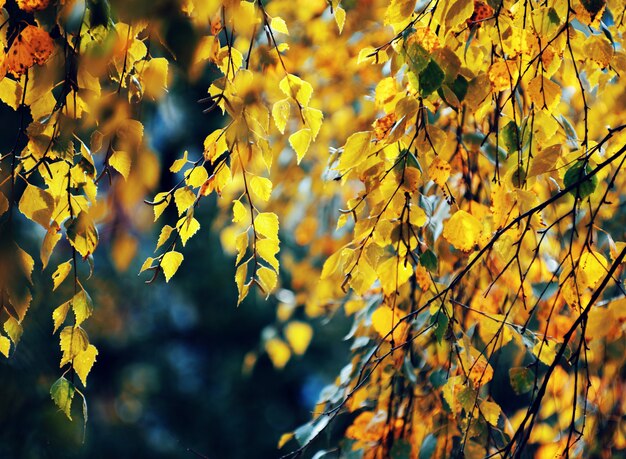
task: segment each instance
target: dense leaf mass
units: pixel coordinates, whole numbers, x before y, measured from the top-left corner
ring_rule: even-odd
[[[68,419],[76,393],[81,397],[86,421],[87,377],[99,354],[88,335],[90,318],[99,311],[88,292],[95,250],[110,250],[115,267],[124,271],[138,254],[138,237],[157,222],[159,238],[140,270],[148,283],[171,280],[183,268],[188,241],[207,230],[195,215],[199,206],[219,204],[216,226],[224,249],[235,257],[238,304],[253,294],[278,298],[278,327],[261,337],[262,347],[277,369],[306,352],[315,332],[308,320],[342,314],[352,319],[352,356],[334,382],[322,391],[312,421],[284,435],[279,445],[291,457],[312,454],[356,458],[507,457],[614,457],[626,451],[624,388],[626,293],[623,279],[626,157],[625,8],[621,0],[307,0],[176,0],[125,5],[112,1],[1,0],[0,99],[15,121],[15,141],[0,154],[0,294],[0,353],[9,358],[28,327],[23,326],[33,296],[72,283],[67,301],[51,308],[50,331],[60,336],[60,373],[49,394]],[[202,110],[223,120],[200,145],[166,164],[143,123],[146,110],[166,110],[169,92],[174,84],[210,76]],[[40,252],[28,253],[18,227],[22,215],[40,238]],[[32,283],[32,270],[44,268],[52,283]],[[248,355],[244,366],[254,366],[255,355]],[[172,36],[185,33],[185,45]],[[332,432],[328,446],[321,433]]]

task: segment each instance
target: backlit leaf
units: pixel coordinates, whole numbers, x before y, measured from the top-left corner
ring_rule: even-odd
[[[76,355],[85,350],[86,350],[89,344],[89,340],[85,331],[81,327],[68,326],[61,330],[60,337],[60,345],[62,353],[63,353],[60,365],[62,367],[73,360]]]
[[[58,265],[55,271],[52,275],[53,285],[54,283],[53,290],[55,290],[64,281],[69,273],[72,269],[71,259],[65,262]]]
[[[50,394],[52,399],[59,409],[66,415],[69,420],[71,420],[71,407],[75,389],[72,383],[63,377],[61,377],[51,385]]]
[[[478,219],[469,213],[463,210],[459,210],[453,214],[451,218],[444,224],[443,237],[457,249],[466,252],[472,250],[478,241],[482,230],[482,224]]]
[[[279,221],[277,215],[273,213],[269,212],[264,212],[259,214],[255,218],[254,223],[255,231],[261,235],[274,240],[278,240]]]
[[[84,386],[87,386],[86,380],[87,376],[91,370],[96,360],[96,356],[98,355],[98,351],[94,345],[89,344],[87,348],[83,351],[77,354],[74,359],[73,364],[74,369],[79,377]]]
[[[200,228],[200,224],[198,220],[192,216],[188,217],[184,217],[180,219],[178,225],[177,224],[179,234],[184,247],[186,244],[191,237],[197,233]]]
[[[292,134],[289,138],[289,143],[296,153],[297,155],[297,159],[298,165],[308,150],[312,139],[312,134],[310,128],[304,128]]]
[[[271,195],[272,189],[272,183],[269,179],[262,177],[257,176],[253,176],[250,180],[250,188],[255,195],[264,201],[268,201]]]
[[[175,251],[171,251],[164,254],[160,264],[161,268],[163,272],[167,283],[172,278],[179,268],[184,258],[183,254]]]

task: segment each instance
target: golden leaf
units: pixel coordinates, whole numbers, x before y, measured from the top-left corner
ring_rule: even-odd
[[[86,379],[94,364],[96,360],[96,356],[98,355],[98,351],[96,347],[91,344],[89,344],[85,350],[77,354],[74,358],[73,363],[73,367],[80,379],[84,386],[87,386]]]
[[[296,153],[297,155],[297,163],[299,164],[303,158],[307,151],[311,143],[312,137],[311,129],[307,128],[304,128],[292,134],[289,138],[289,143]]]
[[[458,210],[444,225],[443,235],[446,240],[459,250],[467,252],[472,250],[479,239],[482,229],[482,224],[478,219],[469,213],[463,210]]]
[[[175,251],[171,251],[164,254],[160,264],[161,268],[163,272],[167,283],[177,271],[179,268],[184,258],[183,254]]]

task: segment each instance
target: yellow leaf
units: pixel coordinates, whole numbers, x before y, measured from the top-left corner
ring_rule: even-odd
[[[59,241],[61,239],[62,235],[59,229],[56,225],[52,225],[47,231],[41,246],[40,253],[40,258],[42,262],[42,269],[45,269],[47,266],[52,252]]]
[[[72,299],[71,302],[75,317],[75,326],[79,325],[92,314],[93,309],[93,305],[92,301],[90,297],[85,290],[81,289]]]
[[[424,226],[428,220],[428,218],[425,213],[423,209],[417,206],[412,206],[410,209],[410,217],[409,215],[411,225],[418,227]]]
[[[257,241],[256,247],[258,254],[274,268],[277,272],[279,268],[279,263],[275,255],[279,252],[279,241],[274,239],[261,239]],[[247,244],[247,237],[246,242]]]
[[[309,104],[313,91],[311,84],[294,75],[290,74],[282,79],[278,86],[283,92],[284,94],[297,100],[302,106],[307,107]]]
[[[501,413],[501,408],[497,403],[486,401],[482,401],[480,404],[480,411],[483,416],[488,423],[496,427]]]
[[[185,181],[187,185],[195,188],[200,187],[208,180],[208,173],[205,167],[201,166],[197,166],[192,168],[185,172]]]
[[[338,168],[339,171],[344,171],[357,166],[362,162],[366,160],[368,156],[372,139],[372,132],[369,131],[353,133],[347,140],[340,158]]]
[[[253,193],[262,200],[267,202],[269,200],[272,190],[273,185],[269,179],[262,177],[257,176],[253,176],[250,181],[250,187]]]
[[[259,283],[262,289],[267,296],[273,291],[277,284],[277,274],[274,270],[264,267],[262,267],[257,270],[257,275]]]
[[[169,170],[173,173],[176,173],[182,170],[183,167],[187,164],[188,160],[188,151],[184,151],[183,156],[183,157],[176,160],[173,163]]]
[[[534,346],[531,352],[536,357],[542,362],[547,365],[552,365],[556,356],[556,348],[555,344],[550,341],[545,341],[539,340]]]
[[[280,17],[273,17],[270,23],[270,27],[277,32],[289,35],[289,32],[286,24],[284,20]]]
[[[53,333],[55,333],[64,322],[66,318],[71,305],[71,301],[67,301],[59,306],[53,311],[52,315],[54,326]]]
[[[345,24],[346,16],[346,11],[341,7],[339,6],[335,8],[334,15],[335,20],[339,30],[340,35],[341,34],[343,30]]]
[[[311,130],[312,142],[316,139],[322,125],[323,119],[324,117],[322,111],[314,108],[308,107],[304,107],[302,110],[303,115],[307,124]]]
[[[289,138],[289,142],[291,146],[297,155],[297,163],[299,164],[306,153],[310,145],[312,138],[312,134],[310,128],[304,128],[292,134]]]
[[[234,200],[233,203],[233,217],[232,221],[235,223],[241,222],[248,217],[248,213],[244,205],[238,200]]]
[[[30,283],[32,283],[32,279],[31,277],[34,266],[34,261],[32,257],[27,252],[22,249],[15,243],[16,253],[18,258],[18,262],[23,273]]]
[[[155,259],[151,257],[148,257],[143,263],[140,269],[140,273],[141,273],[150,268]]]
[[[431,179],[438,185],[443,188],[445,185],[450,175],[451,167],[449,163],[438,156],[436,156],[431,164],[428,169],[428,173]]]
[[[400,343],[404,338],[407,327],[406,322],[400,322],[401,316],[386,305],[382,305],[375,310],[371,317],[373,329],[383,338],[388,341],[392,341],[392,334],[394,343]]]
[[[13,316],[9,316],[9,317],[4,323],[4,329],[6,333],[14,344],[17,345],[21,338],[23,331],[23,327]]]
[[[176,190],[174,194],[174,199],[178,212],[179,216],[180,216],[195,203],[196,197],[189,187],[183,187]]]
[[[399,23],[404,21],[410,17],[414,10],[416,4],[416,0],[391,0],[391,4],[387,8],[385,15],[385,25]]]
[[[469,213],[463,210],[459,210],[444,224],[443,237],[457,249],[463,251],[467,252],[472,250],[480,237],[482,226],[481,222],[475,217]]]
[[[76,218],[70,220],[66,231],[67,237],[70,243],[84,259],[85,258],[94,252],[99,240],[98,232],[91,218],[88,213],[84,211],[81,211]]]
[[[79,327],[67,326],[60,332],[60,346],[63,354],[60,365],[62,367],[73,360],[75,356],[87,349],[89,342],[87,335],[83,329]]]
[[[292,321],[286,325],[284,332],[286,339],[294,353],[298,355],[303,355],[310,344],[313,334],[313,328],[307,323],[299,321]]]
[[[125,151],[118,150],[113,153],[109,159],[109,165],[117,171],[127,180],[129,176],[131,168],[131,159],[129,154]]]
[[[248,232],[244,231],[237,236],[235,242],[235,246],[237,251],[236,266],[242,260],[247,250],[248,244]],[[261,242],[266,240],[257,240],[257,246]]]
[[[8,200],[4,194],[5,193],[0,192],[0,216],[4,214],[8,209],[9,208],[9,204]]]
[[[144,94],[153,99],[158,99],[166,92],[168,84],[168,60],[165,58],[159,57],[161,58],[152,58],[143,65],[140,75]]]
[[[244,300],[248,293],[249,289],[249,284],[246,284],[247,276],[247,263],[244,263],[238,267],[236,271],[235,278],[236,283],[238,288],[238,305]]]
[[[294,437],[294,433],[292,432],[288,432],[290,433],[286,433],[282,434],[280,438],[278,443],[277,448],[280,449],[291,439]]]
[[[19,203],[19,210],[28,218],[33,221],[38,223],[46,229],[49,227],[51,217],[55,206],[53,197],[47,191],[32,185],[28,184],[23,193]]]
[[[254,221],[254,225],[255,231],[259,234],[264,236],[270,239],[278,240],[279,221],[277,215],[273,213],[268,212],[264,212],[257,215]]]
[[[559,144],[544,148],[534,155],[530,165],[530,168],[527,177],[534,177],[538,175],[550,172],[555,172],[556,168],[556,163],[561,156],[562,148],[563,147]]]
[[[4,336],[0,335],[0,351],[4,356],[8,358],[9,357],[10,345],[10,340]]]
[[[551,112],[560,101],[562,89],[559,85],[541,75],[538,75],[532,79],[528,85],[528,95],[537,108],[546,109]]]
[[[184,217],[180,219],[177,225],[180,236],[184,247],[188,241],[200,228],[200,224],[197,219],[191,216],[187,217]]]
[[[445,17],[446,28],[447,32],[454,31],[460,26],[465,27],[466,25],[466,21],[471,17],[474,12],[474,2],[468,1],[457,1],[451,3]]]
[[[205,138],[204,145],[204,156],[206,160],[212,163],[221,155],[228,150],[228,146],[226,142],[226,136],[224,130],[220,129],[214,131]]]
[[[220,49],[220,56],[223,56],[220,62],[218,62],[218,66],[224,75],[228,76],[229,78],[233,78],[233,73],[240,69],[242,65],[243,61],[243,56],[241,52],[233,46],[225,46]]]
[[[153,206],[154,214],[154,221],[156,221],[162,214],[171,201],[171,195],[166,192],[161,192],[163,193],[158,193],[155,197],[153,202],[158,203]]]
[[[284,134],[287,122],[289,118],[290,112],[290,106],[289,99],[282,99],[273,104],[272,109],[272,115],[275,124],[280,133]]]
[[[14,110],[17,110],[22,100],[22,87],[19,82],[9,78],[3,78],[0,82],[0,100],[6,104]],[[4,50],[0,51],[0,56],[3,60],[3,67],[4,65]]]
[[[71,261],[69,260],[65,262],[58,265],[55,271],[52,275],[53,285],[54,283],[53,290],[55,290],[65,280],[72,268]]]
[[[283,341],[279,338],[270,338],[265,344],[265,349],[271,361],[275,368],[282,369],[290,359],[291,353],[288,345]]]
[[[591,252],[587,252],[580,256],[579,267],[583,274],[578,279],[581,290],[588,287],[593,289],[602,278],[607,275],[607,271],[608,263],[604,256],[597,252],[593,251]]]
[[[412,192],[417,192],[422,183],[421,177],[421,173],[418,168],[413,167],[406,167],[404,171],[404,184],[407,189]]]
[[[86,379],[92,367],[96,360],[96,356],[98,355],[98,351],[96,347],[91,344],[84,350],[76,355],[73,361],[73,367],[80,379],[84,386],[87,386]]]
[[[357,60],[357,64],[367,63],[372,64],[381,64],[387,61],[390,58],[386,52],[379,52],[374,48],[369,46],[360,50]]]
[[[471,348],[469,353],[465,352],[460,353],[461,362],[469,379],[473,384],[475,388],[483,386],[492,380],[494,372],[486,357],[475,349]]]
[[[320,279],[326,279],[335,273],[339,267],[342,257],[343,248],[334,253],[329,257],[328,257],[324,263],[321,274]]]
[[[491,65],[488,71],[488,77],[491,82],[493,90],[497,92],[503,91],[512,88],[517,74],[517,69],[513,61],[498,61]]]
[[[168,225],[166,225],[161,229],[157,244],[156,249],[160,248],[170,237],[172,233],[174,230],[174,228]],[[150,264],[152,263],[152,259],[150,259]]]
[[[179,268],[184,258],[183,254],[175,251],[171,251],[164,254],[160,265],[163,271],[167,283],[169,281]]]
[[[413,273],[413,268],[411,264],[407,262],[407,263],[397,257],[392,257],[379,264],[376,271],[380,281],[383,292],[387,295],[391,295],[409,280]]]

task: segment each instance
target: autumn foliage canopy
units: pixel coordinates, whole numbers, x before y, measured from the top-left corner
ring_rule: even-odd
[[[141,278],[149,283],[170,282],[184,266],[185,248],[190,238],[215,230],[237,267],[233,284],[240,303],[252,295],[277,298],[279,328],[261,337],[263,351],[278,369],[306,351],[316,325],[339,314],[351,319],[351,357],[334,382],[323,390],[310,422],[282,435],[278,447],[288,456],[361,458],[614,457],[626,451],[626,378],[625,203],[626,177],[626,8],[621,0],[169,0],[125,2],[101,0],[1,0],[0,101],[10,110],[16,129],[0,128],[14,146],[0,155],[0,321],[0,353],[9,359],[28,327],[31,298],[70,284],[68,300],[44,313],[60,342],[58,378],[49,390],[53,401],[70,420],[81,399],[86,420],[89,374],[99,354],[88,335],[90,317],[99,313],[87,289],[89,276],[99,276],[94,251],[110,251],[117,269],[125,270],[138,255],[138,238],[157,225],[154,252],[141,266]],[[205,143],[165,164],[143,124],[143,113],[164,102],[174,81],[195,81],[211,76],[200,110],[222,120],[219,128],[207,130]],[[173,11],[194,46],[173,47],[169,15]],[[220,211],[212,229],[201,226],[196,209],[217,203]],[[39,253],[23,249],[24,228],[38,235]],[[99,233],[122,221],[126,229],[101,242]],[[50,283],[33,283],[31,273],[43,270]],[[171,189],[158,189],[162,174],[171,174]],[[257,355],[250,353],[243,364],[252,367]]]

